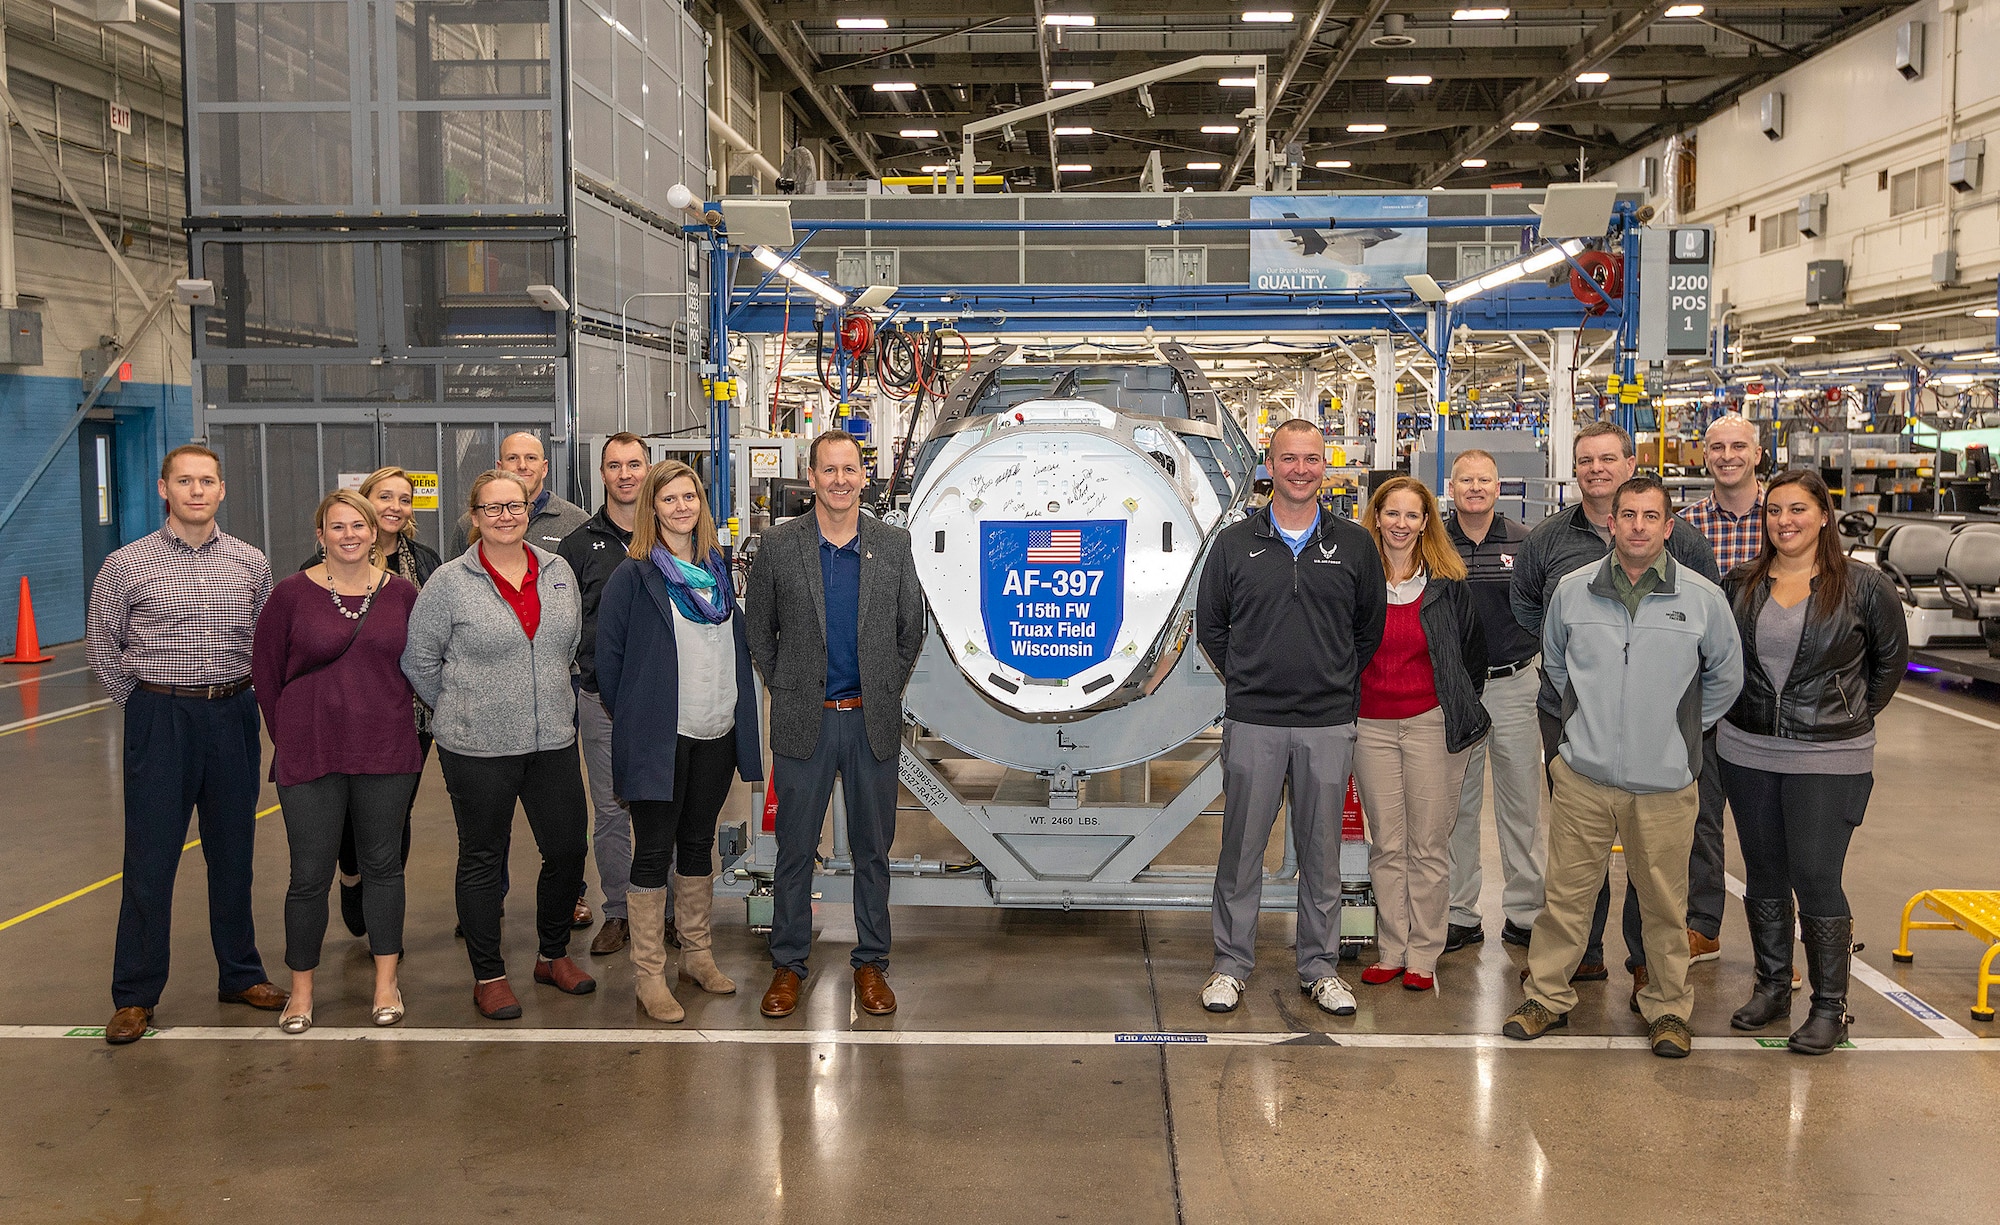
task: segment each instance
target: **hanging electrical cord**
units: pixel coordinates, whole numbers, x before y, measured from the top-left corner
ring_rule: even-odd
[[[789,335],[789,318],[791,298],[790,283],[786,285],[783,320],[775,374],[772,384],[772,397],[769,415],[769,420],[773,429],[777,428],[779,399],[782,388],[782,382]]]
[[[895,400],[907,399],[920,379],[920,356],[917,341],[907,329],[899,326],[893,328],[885,327],[877,334],[875,359],[877,381],[884,395]]]

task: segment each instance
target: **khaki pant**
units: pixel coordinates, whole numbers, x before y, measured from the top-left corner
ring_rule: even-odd
[[[1612,846],[1622,841],[1628,878],[1638,894],[1650,982],[1637,994],[1642,1014],[1650,1024],[1665,1014],[1690,1019],[1694,995],[1687,981],[1689,950],[1685,927],[1689,861],[1699,804],[1699,783],[1668,793],[1635,794],[1601,784],[1574,772],[1558,754],[1551,763],[1552,785],[1545,906],[1536,923],[1530,948],[1527,995],[1557,1014],[1574,1008],[1579,995],[1569,981],[1586,948],[1595,898],[1604,879]]]
[[[1434,709],[1401,721],[1360,719],[1353,767],[1369,835],[1369,869],[1376,899],[1379,964],[1433,975],[1447,935],[1451,835],[1457,818],[1468,751],[1447,753],[1442,709]]]

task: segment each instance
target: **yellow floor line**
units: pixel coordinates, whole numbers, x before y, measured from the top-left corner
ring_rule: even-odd
[[[0,932],[5,930],[121,880],[122,872],[108,877],[8,919],[0,923]],[[280,809],[277,804],[255,813],[255,819],[260,819]],[[197,838],[186,843],[183,848],[183,854],[200,845],[201,839]]]

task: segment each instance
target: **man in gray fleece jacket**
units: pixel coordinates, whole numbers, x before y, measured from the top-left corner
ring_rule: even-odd
[[[1543,669],[1561,697],[1560,753],[1553,763],[1545,906],[1530,942],[1527,1000],[1509,1019],[1502,1033],[1524,1041],[1564,1025],[1578,995],[1569,980],[1585,951],[1593,901],[1614,843],[1623,842],[1628,875],[1638,892],[1650,978],[1636,996],[1655,1055],[1678,1057],[1689,1054],[1692,991],[1687,982],[1689,948],[1684,932],[1689,858],[1697,812],[1703,733],[1728,711],[1742,688],[1741,645],[1729,606],[1717,585],[1683,567],[1667,553],[1666,542],[1674,520],[1666,490],[1656,478],[1641,475],[1621,484],[1612,502],[1613,553],[1600,564],[1570,573],[1557,584],[1543,627]]]

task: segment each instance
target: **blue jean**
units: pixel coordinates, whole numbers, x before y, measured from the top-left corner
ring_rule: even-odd
[[[115,946],[112,991],[115,1007],[156,1007],[169,975],[173,892],[191,815],[198,812],[202,854],[207,865],[210,934],[218,966],[218,992],[232,995],[268,980],[256,946],[251,900],[256,804],[260,788],[259,713],[252,690],[219,700],[167,696],[136,689],[126,701],[123,756],[125,835],[122,894]]]
[[[774,757],[772,784],[777,793],[776,835],[778,844],[770,950],[774,969],[790,969],[804,978],[811,949],[811,888],[818,843],[837,773],[844,783],[853,871],[853,900],[858,942],[851,955],[851,965],[887,967],[890,939],[888,856],[895,833],[898,778],[896,757],[880,762],[869,746],[863,710],[825,710],[817,744],[811,758]]]

